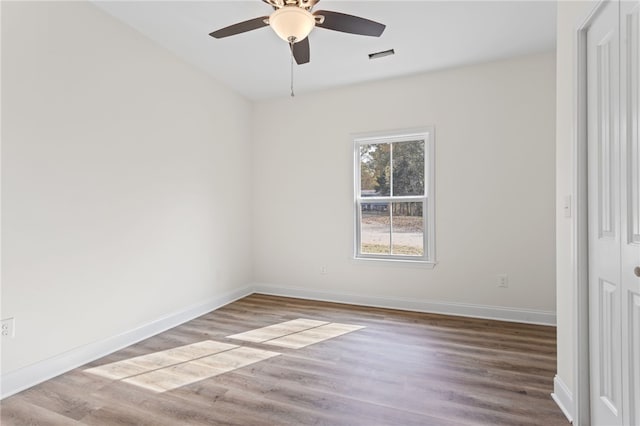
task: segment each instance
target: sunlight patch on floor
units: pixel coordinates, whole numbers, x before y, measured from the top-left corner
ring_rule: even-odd
[[[262,343],[266,344],[295,349],[301,348],[349,333],[364,328],[363,326],[335,323],[331,323],[318,327],[295,333],[271,340]]]
[[[132,384],[157,392],[162,392],[170,390],[241,368],[254,363],[280,355],[280,353],[245,347],[238,347],[234,349],[194,360],[125,379],[124,382]]]
[[[207,340],[184,346],[169,349],[119,361],[84,370],[86,372],[108,378],[118,380],[171,366],[236,348],[238,345],[224,343]]]
[[[287,348],[296,349],[310,345],[364,328],[363,326],[327,322],[301,318],[233,335],[227,336],[228,338],[283,347]]]
[[[228,338],[257,343],[261,343],[287,335],[323,325],[328,324],[328,322],[308,319],[296,319],[256,329],[241,333],[228,336],[226,337]]]
[[[84,372],[127,383],[155,392],[164,392],[238,369],[282,354],[278,352],[207,340],[192,344],[169,349],[127,359],[86,369]],[[229,336],[228,338],[291,349],[298,349],[364,328],[363,326],[335,323],[301,318]]]
[[[279,355],[280,353],[208,340],[188,345],[148,354],[87,369],[83,372],[89,373],[135,385],[156,392],[164,392],[221,374]]]

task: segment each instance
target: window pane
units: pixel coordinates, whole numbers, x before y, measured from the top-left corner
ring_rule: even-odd
[[[389,204],[384,202],[375,202],[371,203],[361,203],[361,231],[360,252],[364,254],[390,254],[390,213]]]
[[[390,144],[366,144],[360,146],[360,163],[361,173],[360,180],[361,197],[374,196],[386,196],[390,195]]]
[[[394,202],[392,214],[393,219],[392,240],[393,241],[392,254],[399,255],[420,256],[424,256],[424,232],[423,209],[423,203],[419,202]]]
[[[424,195],[424,172],[425,168],[424,159],[424,153],[425,145],[424,141],[399,142],[393,144],[393,196]]]

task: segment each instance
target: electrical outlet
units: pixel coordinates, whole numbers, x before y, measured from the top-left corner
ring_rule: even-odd
[[[1,334],[3,338],[6,337],[13,338],[15,335],[15,318],[9,318],[1,321]]]
[[[508,275],[506,274],[500,274],[496,277],[498,277],[498,287],[504,288],[508,288],[509,286],[508,279]]]
[[[328,273],[327,267],[325,266],[321,266],[320,271],[321,275],[322,273],[323,275]]]

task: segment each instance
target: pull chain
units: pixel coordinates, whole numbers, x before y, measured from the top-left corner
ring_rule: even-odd
[[[294,59],[293,46],[295,41],[295,37],[291,37],[289,41],[290,42],[291,62],[290,78],[290,82],[291,98],[295,97],[294,90]]]

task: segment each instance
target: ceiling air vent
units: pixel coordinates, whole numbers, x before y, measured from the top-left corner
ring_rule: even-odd
[[[395,53],[394,49],[390,49],[388,50],[382,51],[374,53],[371,53],[368,55],[370,60],[376,59],[392,55],[396,54]]]

